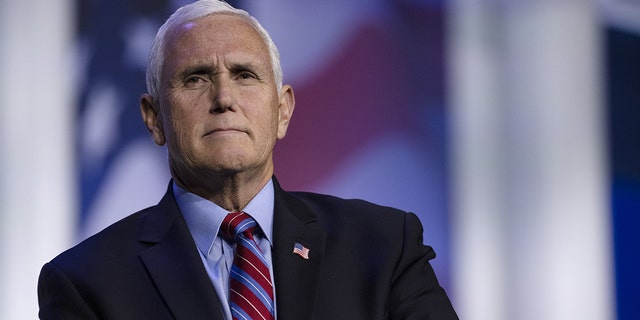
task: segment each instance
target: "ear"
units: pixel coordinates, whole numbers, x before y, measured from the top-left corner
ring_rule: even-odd
[[[295,106],[295,99],[293,89],[290,85],[284,85],[281,90],[280,94],[279,113],[278,125],[277,138],[280,139],[284,138],[294,110]]]
[[[149,133],[153,140],[157,145],[161,146],[165,144],[165,137],[162,125],[159,108],[157,104],[151,95],[147,94],[143,94],[140,99],[140,109],[143,121]]]

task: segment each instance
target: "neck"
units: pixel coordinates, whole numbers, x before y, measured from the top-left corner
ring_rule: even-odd
[[[247,205],[260,191],[268,182],[274,173],[272,168],[266,172],[259,174],[253,174],[245,172],[229,174],[213,175],[207,175],[205,179],[201,178],[191,182],[181,178],[172,172],[173,179],[180,187],[188,191],[211,201],[221,207],[230,212],[235,212],[242,211]]]

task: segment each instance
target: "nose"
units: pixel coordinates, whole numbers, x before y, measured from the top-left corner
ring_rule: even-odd
[[[210,113],[221,113],[229,111],[233,111],[234,107],[233,89],[229,80],[224,79],[220,79],[211,87],[212,103]]]

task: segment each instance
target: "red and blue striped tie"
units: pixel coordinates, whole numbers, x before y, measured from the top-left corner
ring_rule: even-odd
[[[269,270],[262,252],[253,237],[254,231],[259,228],[255,220],[243,211],[227,214],[221,225],[221,233],[224,239],[232,243],[236,243],[235,253],[230,273],[230,306],[233,319],[244,320],[253,319],[274,320],[273,287]]]

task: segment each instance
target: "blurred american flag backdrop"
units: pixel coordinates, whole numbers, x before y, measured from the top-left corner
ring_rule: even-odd
[[[305,190],[367,200],[417,213],[425,227],[424,242],[434,247],[438,256],[432,262],[461,319],[639,319],[640,311],[635,305],[640,298],[638,217],[640,210],[640,72],[640,6],[634,2],[609,0],[594,1],[396,0],[340,1],[229,1],[255,15],[270,32],[280,51],[286,82],[294,86],[297,106],[288,135],[275,149],[276,175],[286,190]],[[40,266],[58,253],[126,215],[158,202],[169,180],[165,150],[154,145],[141,122],[138,101],[145,88],[144,75],[149,47],[159,25],[186,0],[5,0],[0,2],[0,284],[0,319],[29,319],[37,315],[36,284]]]

